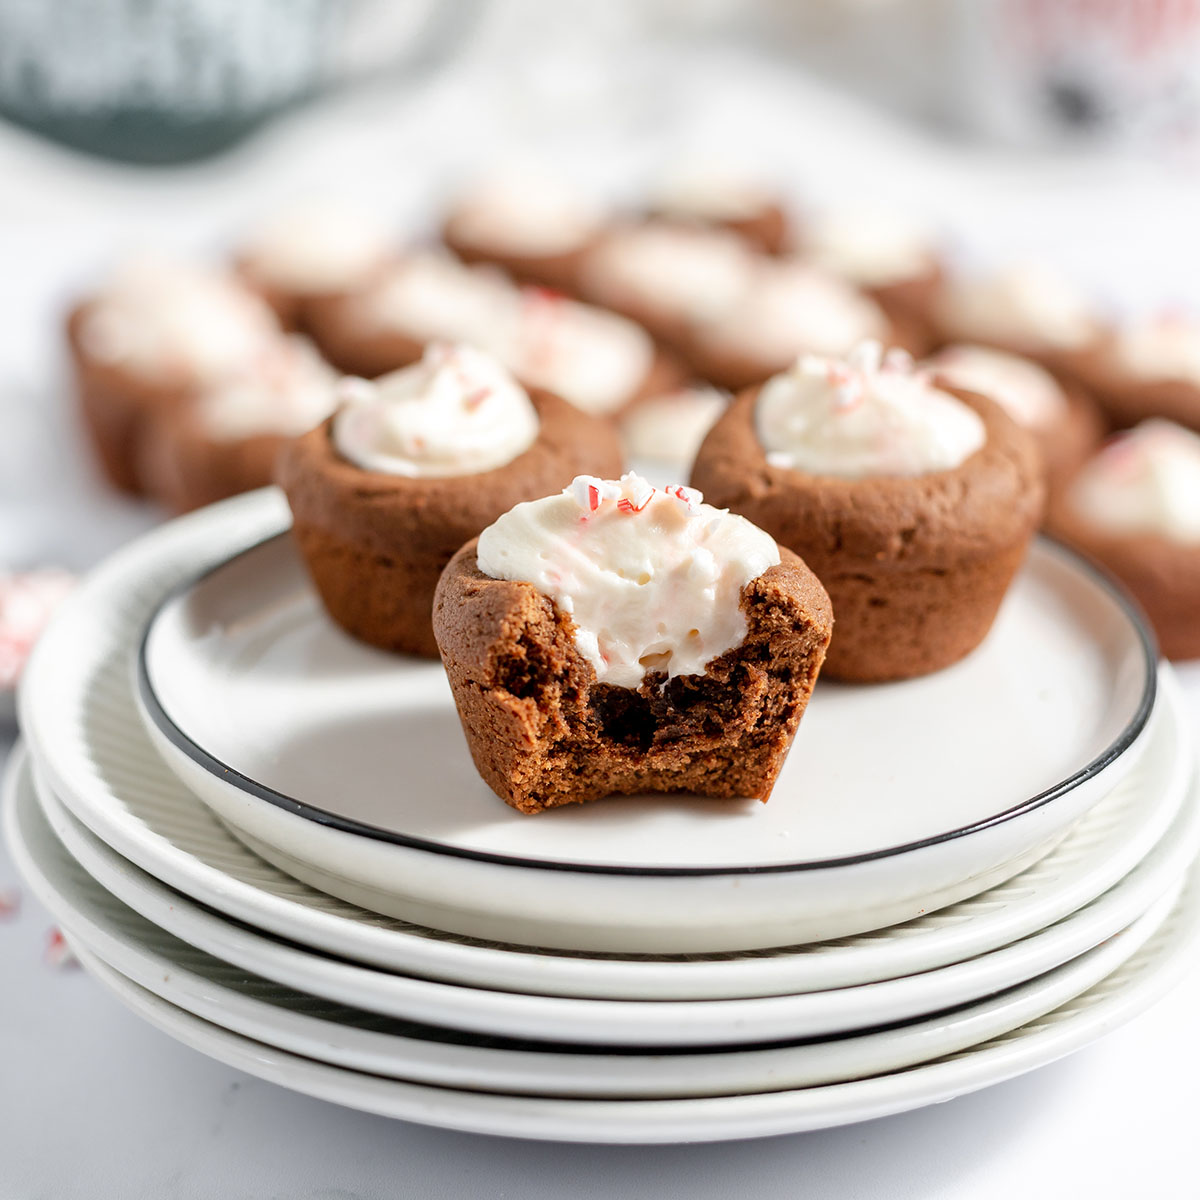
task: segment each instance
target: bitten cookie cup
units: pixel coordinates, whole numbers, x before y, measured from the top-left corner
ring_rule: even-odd
[[[798,556],[781,549],[781,561],[745,586],[740,599],[748,630],[742,643],[708,663],[702,675],[648,673],[636,689],[597,682],[595,669],[576,648],[572,620],[531,583],[495,579],[478,570],[475,540],[456,553],[439,581],[434,607],[434,629],[472,757],[481,776],[509,805],[527,813],[615,794],[690,792],[708,796],[769,798],[821,669],[832,626],[830,598]]]
[[[537,437],[528,449],[503,466],[474,474],[416,478],[363,469],[341,457],[332,439],[333,418],[283,448],[276,473],[292,510],[294,535],[325,608],[336,623],[353,636],[384,649],[429,657],[439,654],[431,624],[434,591],[441,572],[457,550],[513,505],[561,488],[580,472],[617,473],[621,460],[616,432],[610,425],[584,415],[553,394],[530,391],[539,422]]]
[[[987,399],[964,392],[952,393],[983,419],[986,441],[957,468],[920,475],[849,478],[810,474],[770,463],[757,434],[755,415],[760,388],[744,391],[703,442],[691,479],[712,503],[742,514],[801,556],[829,592],[838,623],[825,666],[826,675],[846,681],[875,682],[904,679],[937,671],[963,658],[984,639],[1041,518],[1045,493],[1041,461],[1033,438]]]

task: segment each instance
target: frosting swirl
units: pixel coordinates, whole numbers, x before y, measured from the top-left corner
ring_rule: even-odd
[[[215,441],[232,441],[268,434],[290,437],[299,436],[321,423],[335,408],[337,375],[306,338],[294,335],[280,340],[269,352],[258,359],[250,370],[221,382],[197,396],[195,412],[203,429]]]
[[[706,435],[728,405],[729,395],[711,387],[694,385],[641,401],[623,415],[621,431],[627,457],[667,464],[684,474],[689,470]]]
[[[226,273],[158,258],[142,258],[125,264],[86,309],[80,331],[81,347],[94,360],[122,368],[147,378],[205,386],[247,369],[280,336],[278,323],[264,302]]]
[[[1080,517],[1111,533],[1124,536],[1151,535],[1186,545],[1200,545],[1200,436],[1171,422],[1153,418],[1110,440],[1081,470],[1068,491],[1069,503]]]
[[[805,245],[808,259],[816,265],[860,286],[879,287],[927,275],[934,269],[935,261],[929,237],[921,227],[884,210],[845,210],[839,209],[810,220],[805,227]]]
[[[781,560],[772,538],[744,518],[703,503],[702,494],[687,487],[655,488],[633,473],[614,482],[581,475],[559,495],[519,504],[482,532],[477,548],[478,569],[494,578],[529,582],[572,618],[576,649],[594,667],[597,681],[631,689],[640,686],[647,672],[662,672],[670,678],[704,673],[708,662],[742,643],[748,628],[740,597],[745,585]]]
[[[1128,373],[1145,380],[1174,380],[1187,382],[1200,388],[1200,325],[1182,316],[1170,314],[1121,329],[1116,336],[1113,352],[1118,364]]]
[[[431,345],[420,362],[372,381],[345,379],[340,394],[343,405],[334,417],[332,434],[335,447],[343,457],[365,470],[421,478],[467,475],[493,470],[514,460],[534,443],[539,429],[538,415],[527,394],[497,361],[480,351],[464,346]]]
[[[243,248],[243,262],[255,278],[270,286],[298,294],[317,294],[347,291],[364,281],[390,254],[393,240],[380,222],[342,202],[327,199],[310,201],[284,210],[260,227]]]
[[[904,351],[890,350],[885,356],[878,342],[865,342],[844,361],[805,355],[789,370],[764,383],[757,400],[755,425],[769,464],[814,475],[856,479],[879,476],[914,476],[956,468],[986,442],[986,428],[978,414],[957,398],[930,385],[926,372],[914,370],[912,360]]]
[[[1028,359],[987,347],[968,344],[957,344],[943,349],[926,361],[925,366],[938,377],[953,387],[984,395],[998,404],[1018,423],[1028,428],[1044,430],[1052,427],[1065,416],[1067,405],[1065,393],[1052,374]]]

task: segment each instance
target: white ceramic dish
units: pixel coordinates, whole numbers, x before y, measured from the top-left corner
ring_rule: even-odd
[[[139,694],[152,738],[173,770],[256,852],[304,881],[367,908],[471,936],[576,950],[671,953],[742,950],[844,936],[906,920],[991,886],[1035,861],[1135,763],[1153,699],[1154,665],[1149,643],[1125,601],[1063,550],[1037,545],[984,646],[962,663],[937,675],[882,687],[820,686],[770,804],[663,797],[620,798],[525,818],[497,801],[473,770],[441,666],[386,655],[348,639],[328,621],[286,536],[249,548],[234,539],[223,562],[167,599],[151,621],[141,662]]]
[[[96,772],[88,791],[59,796],[75,816],[122,855],[172,887],[232,917],[297,942],[386,969],[505,990],[618,999],[710,999],[791,993],[848,986],[925,971],[996,949],[1055,922],[1106,891],[1144,857],[1176,815],[1192,776],[1179,691],[1170,668],[1163,667],[1149,745],[1137,767],[1047,856],[1020,875],[984,893],[889,930],[888,936],[864,935],[833,942],[727,956],[625,959],[523,950],[406,925],[350,905],[300,883],[252,854],[162,765],[133,712],[127,673],[112,664],[95,676],[85,725],[94,754],[83,766]],[[57,766],[71,766],[62,754]]]
[[[48,821],[67,849],[99,884],[148,920],[194,946],[239,967],[295,989],[375,1013],[415,1022],[523,1039],[609,1046],[663,1048],[759,1044],[856,1031],[942,1012],[1027,981],[1093,945],[1126,923],[1102,920],[1093,928],[1089,909],[1035,935],[990,954],[934,971],[856,987],[786,996],[710,1001],[615,1001],[519,994],[453,986],[379,972],[299,949],[244,928],[190,902],[129,863],[88,832],[46,792],[41,796]],[[1193,856],[1195,833],[1163,844],[1162,854],[1174,859],[1174,873],[1159,877],[1160,892]]]
[[[78,951],[82,947],[134,982],[199,1017],[267,1044],[328,1063],[413,1082],[524,1094],[619,1098],[723,1095],[826,1084],[896,1070],[962,1050],[1038,1018],[1100,981],[1140,948],[1174,906],[1183,876],[1177,875],[1128,928],[1119,929],[1098,946],[1030,982],[937,1018],[854,1037],[751,1050],[698,1053],[588,1053],[571,1046],[548,1047],[469,1035],[393,1021],[280,986],[194,949],[133,912],[93,880],[58,840],[38,811],[28,767],[16,766],[9,782],[10,830],[27,875]],[[1107,928],[1127,905],[1117,894],[1137,886],[1132,878],[1097,903],[1093,915]],[[1200,811],[1193,801],[1189,829],[1180,830],[1180,840],[1196,843]],[[1135,872],[1161,892],[1161,856],[1153,879],[1146,863]]]
[[[950,1100],[1043,1066],[1072,1053],[1145,1011],[1189,969],[1200,938],[1200,890],[1192,880],[1171,915],[1144,947],[1099,984],[1044,1016],[974,1048],[922,1066],[847,1083],[736,1096],[657,1100],[606,1100],[511,1096],[407,1083],[327,1065],[268,1046],[202,1020],[162,1000],[96,961],[91,968],[126,1006],[163,1031],[195,1049],[254,1076],[332,1102],[389,1117],[435,1126],[516,1138],[586,1143],[649,1144],[724,1141],[799,1132],[863,1121]]]

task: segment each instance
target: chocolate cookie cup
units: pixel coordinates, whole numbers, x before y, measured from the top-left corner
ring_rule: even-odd
[[[829,592],[837,622],[825,668],[826,675],[846,681],[877,682],[903,679],[937,671],[963,658],[984,639],[1041,518],[1045,492],[1041,462],[1034,440],[993,402],[967,392],[951,392],[982,418],[987,436],[983,446],[954,469],[913,476],[840,477],[815,475],[770,463],[757,434],[755,416],[760,387],[741,393],[702,444],[691,479],[713,503],[744,515],[801,556]]]
[[[183,407],[191,394],[190,382],[181,377],[168,381],[146,379],[128,371],[119,364],[101,361],[87,352],[82,331],[90,313],[90,305],[85,302],[71,310],[67,322],[67,337],[74,373],[80,415],[97,460],[107,481],[117,490],[140,496],[144,490],[139,471],[140,447],[149,423],[163,413],[176,411]]]
[[[439,654],[431,623],[434,590],[442,570],[460,547],[515,504],[561,488],[582,472],[617,472],[622,458],[615,430],[608,424],[588,417],[552,394],[530,390],[529,396],[538,415],[539,429],[533,444],[506,465],[474,474],[417,478],[366,470],[343,458],[332,441],[333,418],[283,448],[275,474],[293,512],[293,532],[314,583],[330,616],[351,635],[383,649],[431,657]]]
[[[798,556],[781,548],[781,562],[747,584],[740,597],[748,628],[743,643],[708,663],[704,675],[647,674],[637,689],[597,682],[595,669],[576,649],[571,618],[532,584],[492,578],[477,568],[477,538],[456,553],[439,581],[434,607],[434,629],[472,756],[481,777],[508,804],[527,814],[620,793],[687,792],[719,797],[756,797],[767,800],[794,738],[822,664],[833,623],[829,597]]]

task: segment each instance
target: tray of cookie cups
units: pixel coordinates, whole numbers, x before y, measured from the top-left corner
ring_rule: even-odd
[[[736,234],[757,250],[769,254],[781,254],[794,242],[793,224],[781,191],[754,173],[715,160],[710,162],[677,164],[652,183],[649,189],[647,209],[651,218],[677,224],[718,229]]]
[[[333,412],[340,375],[322,360],[310,343],[298,334],[281,338],[244,371],[197,393],[185,404],[153,418],[139,446],[138,475],[147,494],[173,512],[181,513],[273,483],[278,454],[286,441],[307,433]]]
[[[637,401],[683,383],[687,372],[673,356],[659,349],[644,330],[622,316],[573,301],[548,289],[515,287],[499,270],[487,265],[465,265],[443,254],[424,252],[407,256],[358,293],[311,305],[311,332],[327,359],[346,373],[372,378],[417,361],[431,341],[454,341],[484,347],[506,365],[526,386],[553,392],[593,416],[614,416]]]
[[[279,324],[266,304],[227,273],[153,256],[127,261],[101,288],[77,304],[68,315],[67,333],[82,419],[104,473],[113,486],[135,494],[142,490],[137,468],[140,441],[150,420],[181,407],[191,396],[249,368],[279,338]]]
[[[612,471],[621,458],[615,431],[546,392],[526,392],[494,357],[467,346],[431,345],[420,362],[374,381],[348,380],[341,386],[339,411],[312,431],[287,445],[279,457],[278,476],[294,516],[293,533],[329,615],[350,634],[380,648],[430,656],[438,654],[430,622],[435,584],[454,551],[512,505],[561,486],[586,468]]]
[[[865,682],[903,679],[946,668],[974,650],[986,635],[1041,519],[1045,492],[1042,464],[1033,438],[986,397],[936,388],[905,352],[862,343],[845,360],[803,355],[791,369],[740,395],[702,444],[691,479],[716,503],[746,516],[803,557],[831,593],[837,624],[825,671],[835,678]]]
[[[1059,378],[1035,361],[982,345],[950,343],[921,364],[944,386],[983,395],[999,404],[1012,419],[1035,435],[1045,465],[1049,492],[1056,495],[1102,442],[1108,430],[1106,419],[1089,393],[1073,380]]]
[[[442,242],[466,263],[494,263],[520,282],[553,288],[569,294],[575,291],[580,264],[601,233],[605,219],[601,206],[575,190],[567,181],[544,169],[513,164],[484,175],[457,193],[449,205],[441,230]]]
[[[349,294],[362,288],[373,276],[383,270],[398,254],[395,236],[382,221],[346,201],[330,198],[313,198],[278,211],[255,227],[235,251],[234,266],[242,280],[271,306],[285,329],[302,332],[307,326],[307,307],[312,301]]]
[[[1200,434],[1155,417],[1113,437],[1085,464],[1049,510],[1048,529],[1117,577],[1141,604],[1155,630],[1164,656],[1179,659],[1200,658]]]
[[[1129,321],[1113,330],[1077,370],[1115,425],[1126,428],[1148,418],[1161,417],[1200,432],[1200,322],[1195,317],[1173,312],[1142,321]]]
[[[1095,304],[1071,282],[1052,269],[1038,262],[1017,262],[992,272],[952,272],[943,279],[931,309],[933,332],[938,341],[977,343],[1033,359],[1059,374],[1073,375],[1086,365],[1105,336],[1105,324]]]
[[[920,341],[932,340],[931,313],[944,278],[943,258],[935,238],[920,224],[890,209],[839,208],[807,215],[803,223],[797,250],[806,261],[853,284],[879,305],[895,326],[909,332],[905,343],[914,354],[921,351]]]

